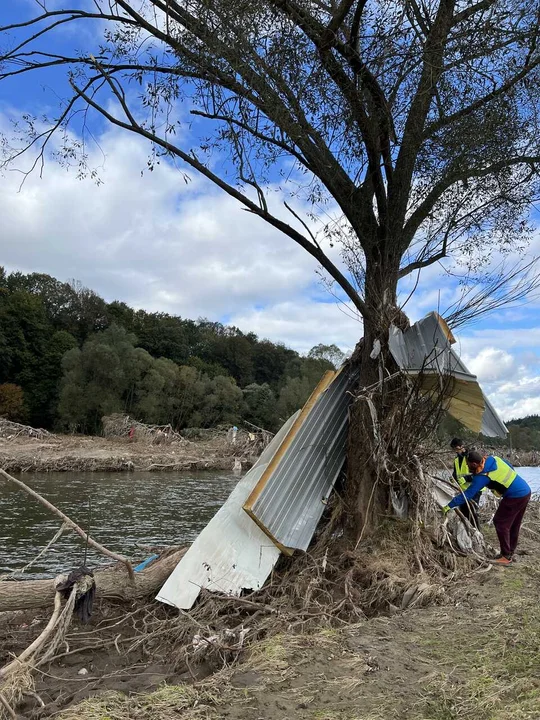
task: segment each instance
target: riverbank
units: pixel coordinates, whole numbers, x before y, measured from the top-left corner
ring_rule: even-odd
[[[0,466],[9,472],[116,471],[141,471],[232,470],[236,457],[244,469],[250,467],[255,458],[246,448],[240,448],[227,442],[226,434],[217,434],[212,438],[198,441],[176,440],[168,444],[155,444],[145,440],[131,441],[126,438],[111,438],[65,435],[51,435],[41,438],[24,436],[0,439]]]
[[[510,572],[502,568],[494,568],[482,574],[476,573],[448,589],[444,603],[358,623],[341,629],[297,636],[286,633],[256,647],[243,667],[231,674],[229,695],[217,701],[214,715],[236,720],[287,718],[291,720],[516,720],[540,719],[540,610],[538,604],[539,568],[537,551],[531,556],[523,556]],[[64,718],[86,720],[91,701],[76,713],[67,713]],[[113,717],[127,717],[128,700],[123,702],[123,712]]]
[[[535,720],[540,717],[540,614],[538,600],[540,547],[536,522],[525,522],[518,562],[509,568],[485,567],[453,581],[449,578],[437,605],[417,607],[333,628],[312,628],[304,633],[302,623],[250,645],[238,663],[226,649],[235,639],[223,643],[223,660],[218,671],[193,658],[186,672],[182,656],[148,656],[134,630],[135,607],[127,616],[112,606],[100,606],[101,616],[93,619],[91,627],[73,626],[66,653],[36,677],[36,687],[20,708],[26,717],[57,717],[66,720],[97,720],[102,718],[160,720],[226,719],[231,720],[425,720]],[[23,614],[12,618],[1,634],[7,651],[16,652],[36,634],[43,623]],[[186,638],[186,655],[198,633],[195,610],[193,629]],[[146,607],[146,618],[152,620],[156,613],[165,616],[167,609]],[[103,635],[115,636],[115,646],[103,647]],[[493,541],[493,528],[486,529]],[[38,697],[46,707],[38,708]]]
[[[201,437],[189,440],[176,433],[140,433],[133,438],[126,435],[94,436],[54,434],[2,420],[4,426],[0,434],[0,467],[9,472],[61,472],[180,471],[203,470],[228,471],[234,469],[238,471],[249,469],[267,444],[269,435],[265,433],[240,432],[234,444],[226,432],[214,430],[201,430]],[[536,451],[513,451],[509,453],[505,450],[501,455],[515,466],[528,467],[540,466],[540,453]],[[440,457],[448,467],[452,467],[454,455],[444,448]],[[496,449],[485,447],[484,452],[498,453]],[[8,426],[14,426],[12,433]]]

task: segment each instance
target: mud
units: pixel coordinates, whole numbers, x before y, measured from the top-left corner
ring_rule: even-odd
[[[249,467],[256,457],[244,448],[240,451],[228,443],[225,436],[217,436],[208,440],[194,442],[186,440],[176,441],[169,444],[155,445],[148,441],[131,441],[121,438],[104,438],[100,437],[56,435],[42,439],[23,437],[6,439],[0,437],[0,466],[9,472],[92,471],[120,471],[231,470],[234,465],[234,458],[239,456],[244,468]]]
[[[158,717],[149,709],[159,692],[161,718],[200,717],[188,710],[179,714],[174,704],[183,688],[193,688],[194,697],[207,698],[204,717],[237,720],[421,720],[505,720],[540,717],[540,613],[538,606],[540,540],[527,523],[516,564],[510,568],[485,567],[448,583],[440,603],[384,615],[334,629],[327,628],[303,633],[283,627],[283,631],[251,646],[238,664],[221,668],[184,664],[182,652],[175,657],[154,655],[136,641],[141,627],[134,620],[141,606],[100,602],[89,626],[73,624],[68,635],[65,655],[36,673],[35,695],[28,696],[19,710],[21,717],[40,718],[56,715],[83,720],[110,717],[120,720]],[[0,615],[0,666],[29,644],[46,622],[46,618],[19,612]],[[98,645],[114,637],[117,644],[104,648]],[[168,614],[175,610],[159,606],[153,612]],[[170,693],[170,708],[164,688]]]

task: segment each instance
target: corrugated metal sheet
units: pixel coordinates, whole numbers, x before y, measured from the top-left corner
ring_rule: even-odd
[[[239,482],[225,503],[195,540],[156,596],[159,601],[184,609],[190,609],[203,588],[228,595],[239,595],[243,589],[259,589],[263,585],[280,555],[280,550],[243,510],[242,505],[253,489],[283,442],[298,416],[299,411],[286,422],[252,468]]]
[[[336,376],[326,389],[319,393],[288,448],[281,458],[278,465],[262,478],[257,488],[245,503],[244,508],[268,534],[276,542],[285,547],[306,550],[322,514],[329,494],[343,466],[345,459],[348,422],[348,409],[352,398],[348,391],[351,387],[356,375],[347,365]]]
[[[389,343],[390,351],[400,367],[411,374],[423,373],[422,385],[428,391],[438,384],[441,376],[445,376],[448,412],[472,430],[488,436],[506,437],[507,431],[506,427],[479,386],[476,376],[471,373],[450,345],[456,341],[443,319],[433,311],[403,332],[394,326],[390,329]]]

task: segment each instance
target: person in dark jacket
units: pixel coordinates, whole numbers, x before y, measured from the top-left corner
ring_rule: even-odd
[[[461,507],[465,502],[486,487],[501,500],[493,520],[500,544],[500,554],[495,563],[502,566],[510,565],[518,543],[520,528],[528,504],[531,497],[531,489],[527,482],[518,474],[510,464],[499,457],[490,455],[485,457],[476,451],[469,451],[467,455],[467,463],[472,474],[472,482],[464,492],[456,495],[448,505],[442,511],[446,513],[454,508]]]
[[[470,486],[472,478],[467,462],[467,451],[464,441],[460,438],[453,438],[450,444],[451,448],[456,452],[452,476],[459,485],[463,492]],[[480,522],[478,512],[478,507],[480,502],[481,490],[468,502],[464,503],[460,509],[464,516],[478,529],[480,528]]]

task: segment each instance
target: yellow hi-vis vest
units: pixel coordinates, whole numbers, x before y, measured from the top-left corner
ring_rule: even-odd
[[[470,486],[470,482],[465,481],[464,476],[470,474],[467,462],[466,457],[460,458],[457,455],[454,460],[454,464],[455,474],[458,482],[462,490],[466,490]]]
[[[492,456],[496,463],[496,469],[485,473],[489,479],[488,488],[497,496],[502,496],[512,483],[518,474],[515,470],[508,465],[504,460],[496,456]]]

